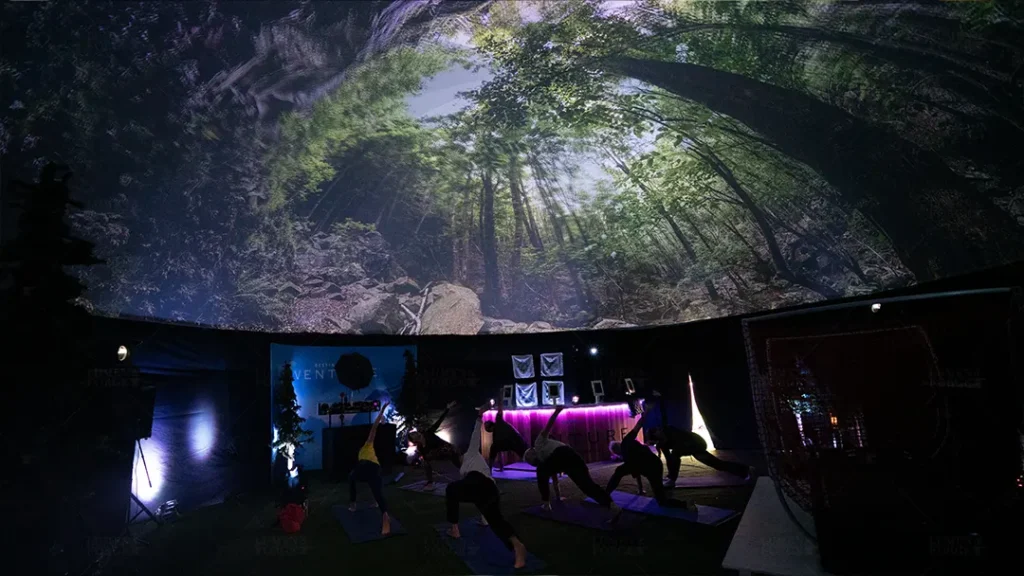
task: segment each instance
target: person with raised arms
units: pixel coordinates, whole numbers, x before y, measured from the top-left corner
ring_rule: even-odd
[[[491,469],[493,469],[495,460],[501,452],[512,452],[522,459],[528,447],[525,441],[518,431],[504,420],[503,411],[503,404],[499,404],[494,422],[486,422],[484,426],[485,430],[492,435],[492,442],[490,448],[488,462]]]
[[[503,516],[500,507],[500,492],[491,475],[491,466],[481,455],[481,439],[482,417],[488,406],[483,406],[477,409],[478,414],[468,449],[464,455],[460,469],[460,479],[449,484],[445,491],[447,520],[451,525],[447,534],[456,539],[462,538],[459,528],[459,507],[461,503],[472,503],[481,511],[484,521],[508,549],[515,554],[514,568],[523,568],[526,564],[527,550],[516,534],[513,528]]]
[[[692,503],[676,500],[667,497],[665,488],[662,484],[663,465],[660,458],[647,446],[636,439],[648,412],[644,412],[631,430],[621,442],[613,442],[611,446],[613,453],[621,457],[623,462],[614,472],[606,488],[607,494],[611,494],[625,476],[630,475],[636,478],[642,494],[642,482],[640,478],[646,478],[651,485],[655,499],[660,506],[676,508],[685,508],[692,512],[697,512],[696,506]]]
[[[536,467],[537,481],[544,507],[550,511],[551,507],[549,499],[549,482],[553,483],[556,498],[560,498],[557,476],[564,472],[574,484],[588,497],[612,511],[610,522],[615,522],[621,514],[621,508],[614,503],[608,493],[598,486],[591,476],[588,466],[581,456],[571,447],[549,437],[551,431],[560,413],[564,410],[564,406],[558,406],[535,441],[534,446],[525,452],[524,459],[530,464]]]
[[[357,483],[362,482],[369,484],[375,503],[382,513],[382,526],[381,535],[386,536],[390,535],[391,528],[387,505],[383,496],[382,487],[381,470],[374,445],[376,432],[382,420],[388,404],[386,402],[380,409],[378,416],[372,426],[367,440],[358,453],[358,461],[349,478],[350,486],[350,502],[349,511],[356,511]]]
[[[421,456],[426,477],[426,483],[423,490],[429,491],[434,488],[432,463],[437,461],[448,460],[452,462],[455,467],[461,467],[462,461],[460,453],[449,443],[437,436],[437,432],[450,411],[457,406],[457,402],[450,402],[436,422],[425,430],[412,432],[408,435],[409,439],[417,448],[417,453]]]

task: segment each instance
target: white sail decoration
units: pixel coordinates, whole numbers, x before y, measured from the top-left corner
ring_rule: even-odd
[[[540,355],[541,377],[558,377],[563,376],[563,358],[562,353],[545,353]]]
[[[533,357],[532,355],[513,355],[512,358],[514,377],[516,379],[526,379],[533,378],[535,375]]]
[[[519,408],[533,408],[538,406],[537,384],[535,383],[523,384],[516,384],[516,406]]]
[[[560,381],[542,381],[543,400],[543,404],[548,406],[557,405],[565,405],[564,387],[564,383]]]
[[[715,450],[710,433],[698,408],[695,398],[692,377],[690,377],[689,382],[691,401],[691,410],[692,414],[691,431],[701,437],[707,444],[707,450],[711,451]]]

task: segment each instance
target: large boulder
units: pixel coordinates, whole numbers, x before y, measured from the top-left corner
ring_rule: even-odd
[[[522,334],[528,331],[529,325],[525,323],[517,322],[507,319],[484,318],[484,324],[479,332],[482,334]]]
[[[637,325],[614,319],[600,319],[590,328],[596,330],[628,328],[636,327]]]
[[[484,324],[480,301],[475,292],[468,288],[447,283],[442,283],[432,288],[428,294],[427,307],[423,314],[420,334],[429,335],[453,334],[462,335],[473,335],[479,333]]]

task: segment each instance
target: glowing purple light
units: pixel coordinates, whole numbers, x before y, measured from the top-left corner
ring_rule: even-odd
[[[592,415],[593,414],[608,415],[625,414],[630,418],[630,408],[628,403],[622,403],[618,404],[607,404],[588,406],[578,406],[568,407],[563,410],[563,414],[569,416],[584,414]],[[554,412],[554,408],[545,407],[543,408],[511,409],[504,412],[505,416],[517,414],[542,414],[548,416]],[[491,415],[492,421],[497,410],[488,410],[484,415],[484,419],[487,420],[487,415]]]

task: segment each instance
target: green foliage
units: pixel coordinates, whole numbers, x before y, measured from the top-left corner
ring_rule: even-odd
[[[298,403],[294,388],[294,379],[291,364],[285,364],[282,368],[278,381],[274,388],[274,405],[275,411],[274,426],[277,431],[277,441],[273,447],[277,450],[292,450],[297,451],[306,443],[312,441],[312,433],[302,428],[302,423],[306,420],[299,415],[300,406]]]

